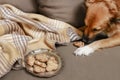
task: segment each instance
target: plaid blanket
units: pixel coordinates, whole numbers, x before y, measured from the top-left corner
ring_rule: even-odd
[[[76,29],[70,25],[61,21],[55,20],[45,17],[46,16],[30,13],[26,13],[18,9],[13,6],[8,4],[3,4],[5,5],[0,5],[0,77],[1,77],[10,71],[13,66],[14,63],[20,59],[22,59],[24,62],[24,56],[31,51],[34,50],[42,48],[51,50],[55,50],[55,44],[61,44],[63,45],[72,41],[80,39],[81,33]]]

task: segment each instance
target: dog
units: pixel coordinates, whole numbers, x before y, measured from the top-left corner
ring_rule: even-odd
[[[117,46],[119,46],[120,44],[120,5],[119,7],[120,3],[120,0],[86,0],[87,11],[85,19],[85,29],[84,31],[82,40],[86,43],[91,43],[83,47],[79,47],[78,49],[74,51],[75,55],[85,55],[87,56],[99,49],[112,47]],[[98,34],[101,34],[99,33],[103,33],[107,35],[108,37],[109,38],[99,40],[92,42]]]

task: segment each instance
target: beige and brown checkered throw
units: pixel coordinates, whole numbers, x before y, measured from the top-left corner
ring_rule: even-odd
[[[1,77],[10,71],[13,65],[17,60],[22,59],[24,60],[24,56],[29,52],[40,48],[48,49],[52,50],[55,49],[55,44],[65,44],[70,42],[71,41],[77,40],[80,38],[78,35],[79,33],[81,37],[81,33],[76,29],[70,25],[61,21],[51,19],[41,15],[29,13],[22,12],[22,11],[18,9],[13,6],[8,4],[3,4],[5,5],[0,5],[0,77]]]

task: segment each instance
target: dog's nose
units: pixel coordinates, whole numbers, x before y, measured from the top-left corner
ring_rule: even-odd
[[[89,42],[89,38],[88,37],[83,35],[82,40],[84,43],[88,43]]]

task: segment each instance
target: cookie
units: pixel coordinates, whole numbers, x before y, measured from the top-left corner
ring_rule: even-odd
[[[37,65],[34,65],[33,68],[34,72],[37,73],[41,73],[45,72],[45,68],[43,68]]]
[[[36,59],[42,62],[47,62],[49,58],[50,57],[46,54],[42,53],[43,54],[36,54],[35,57]]]
[[[82,41],[78,42],[73,42],[73,45],[76,47],[83,47],[84,46],[84,42],[80,42]]]
[[[46,67],[46,64],[37,60],[35,61],[35,65],[37,65],[44,68]]]
[[[35,61],[35,59],[33,55],[29,55],[28,57],[27,55],[27,63],[29,66],[33,66]]]

